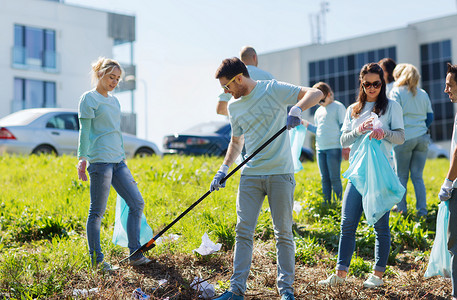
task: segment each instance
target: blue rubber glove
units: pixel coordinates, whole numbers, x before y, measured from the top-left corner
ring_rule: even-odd
[[[452,188],[453,183],[452,181],[446,178],[442,186],[438,196],[441,202],[442,201],[446,201],[450,199],[452,194],[452,192],[453,186]]]
[[[223,164],[220,168],[219,170],[214,177],[213,181],[211,183],[210,187],[210,191],[212,192],[216,190],[219,190],[219,188],[224,188],[225,186],[226,181],[224,181],[221,185],[220,181],[227,175],[227,172],[229,168],[227,165]]]
[[[297,106],[293,106],[290,110],[287,119],[287,129],[289,130],[301,124],[301,116],[302,110],[301,108]]]

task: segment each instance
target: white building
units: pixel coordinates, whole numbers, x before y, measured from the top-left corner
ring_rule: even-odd
[[[104,11],[73,6],[57,1],[33,0],[5,0],[1,2],[0,17],[0,72],[2,76],[0,83],[0,90],[2,91],[0,117],[24,108],[47,107],[77,108],[80,95],[91,87],[90,82],[90,64],[100,56],[113,57],[113,46],[124,43],[132,43],[135,39],[135,17],[111,13]],[[133,76],[135,70],[134,66],[123,65]],[[135,128],[126,131],[133,132]]]
[[[416,66],[422,74],[421,87],[427,91],[431,99],[435,120],[431,127],[431,136],[434,141],[447,146],[452,135],[454,114],[454,106],[443,92],[447,67],[447,62],[457,63],[451,59],[457,56],[457,15],[450,16],[409,24],[407,27],[325,44],[315,44],[259,55],[259,64],[261,68],[269,71],[279,80],[305,86],[312,86],[315,82],[323,81],[329,84],[335,92],[335,98],[347,106],[355,101],[358,91],[358,75],[361,68],[365,63],[376,62],[385,57],[393,58],[397,63],[410,63]],[[308,119],[312,120],[312,116],[308,115]]]

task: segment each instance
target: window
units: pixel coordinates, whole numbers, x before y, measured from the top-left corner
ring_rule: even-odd
[[[377,62],[386,56],[396,60],[396,47],[389,47],[357,53],[354,53],[344,56],[330,58],[318,61],[309,62],[309,78],[311,86],[320,81],[328,83],[334,92],[335,98],[347,107],[355,101],[358,93],[359,82],[358,81],[358,77],[360,70],[364,64],[371,62]],[[317,109],[317,105],[311,109],[312,114]]]
[[[56,107],[56,99],[55,82],[44,81],[27,79],[19,78],[14,78],[14,97],[12,111],[17,111],[23,109],[31,108],[52,107]]]
[[[66,113],[68,114],[63,114],[57,115],[48,120],[46,124],[46,128],[53,128],[65,130],[75,130],[75,131],[79,130],[79,126],[78,121],[77,114],[70,114]]]
[[[42,68],[48,70],[55,70],[57,66],[56,63],[56,36],[54,30],[44,29],[19,25],[15,25],[14,30],[13,66],[21,68],[28,67]]]
[[[447,95],[444,93],[445,79],[447,67],[447,63],[451,61],[451,44],[450,40],[446,40],[425,44],[420,45],[421,70],[422,87],[429,95],[431,100],[434,113],[434,121],[431,126],[431,138],[436,141],[449,140],[452,136],[454,112],[453,104],[448,99]]]

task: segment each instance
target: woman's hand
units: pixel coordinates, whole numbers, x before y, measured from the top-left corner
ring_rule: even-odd
[[[364,134],[369,131],[372,131],[373,129],[373,118],[369,118],[361,124],[359,126],[357,129],[360,134]]]
[[[372,133],[371,133],[369,137],[371,141],[372,138],[379,140],[383,139],[385,137],[385,133],[383,129],[381,128],[377,128],[379,129],[374,129]]]
[[[87,181],[88,180],[87,178],[86,169],[87,163],[85,159],[80,159],[77,166],[78,176],[79,179],[83,181]]]

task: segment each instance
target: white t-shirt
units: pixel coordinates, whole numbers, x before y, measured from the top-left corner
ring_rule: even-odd
[[[346,109],[344,105],[340,102],[335,100],[335,101],[331,103],[326,106],[320,106],[316,111],[314,115],[314,121],[317,128],[316,133],[316,149],[319,150],[338,149],[342,148],[341,143],[340,145],[341,128],[345,118]]]

